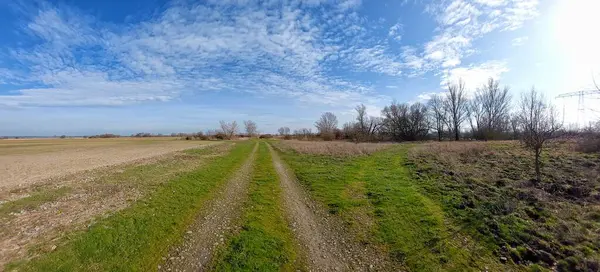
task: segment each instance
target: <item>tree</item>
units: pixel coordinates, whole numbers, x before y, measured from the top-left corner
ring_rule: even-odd
[[[279,135],[282,136],[286,136],[290,134],[290,128],[288,127],[280,127],[278,130]]]
[[[536,181],[541,181],[541,163],[540,158],[542,150],[546,141],[556,136],[557,132],[561,126],[558,122],[558,117],[555,110],[545,99],[543,95],[532,88],[531,91],[522,95],[518,115],[519,125],[520,123],[521,140],[525,147],[533,151],[535,160]]]
[[[448,91],[445,102],[446,111],[449,113],[448,125],[451,126],[453,132],[455,136],[455,140],[458,141],[460,138],[460,128],[467,116],[467,101],[466,94],[464,90],[465,85],[461,78],[456,84],[448,83]]]
[[[509,114],[511,98],[508,87],[500,88],[499,82],[490,77],[487,83],[477,90],[475,97],[469,104],[469,114],[470,112],[469,120],[471,124],[473,132],[473,136],[478,139],[488,140],[497,137],[508,130],[509,120]],[[472,121],[473,117],[475,119],[476,129],[473,125]]]
[[[308,128],[301,128],[303,129],[295,130],[294,133],[297,139],[310,139],[308,138],[312,137],[312,130]]]
[[[220,122],[220,126],[222,131],[227,139],[233,139],[233,138],[238,131],[238,126],[236,121],[229,123],[226,122],[222,120]]]
[[[373,116],[368,116],[366,112],[366,107],[363,103],[355,108],[357,113],[356,122],[353,127],[354,131],[354,137],[361,141],[372,140],[377,130],[381,124],[381,119]]]
[[[400,141],[411,141],[424,139],[427,135],[429,131],[429,122],[428,118],[427,107],[419,102],[411,105],[404,103],[403,105],[396,102],[392,102],[391,106],[387,106],[382,110],[383,120],[383,127],[385,131],[393,140]]]
[[[245,122],[244,120],[244,124],[246,132],[249,137],[254,137],[258,134],[256,122],[250,120],[246,120]]]
[[[317,128],[318,132],[324,139],[329,140],[333,139],[335,130],[336,130],[338,123],[337,117],[332,113],[330,112],[325,112],[315,124],[316,129]]]
[[[445,125],[447,122],[448,114],[444,105],[445,104],[444,97],[438,94],[434,94],[428,102],[428,107],[430,111],[430,115],[432,118],[432,124],[435,128],[437,135],[439,141],[441,141],[443,136]]]

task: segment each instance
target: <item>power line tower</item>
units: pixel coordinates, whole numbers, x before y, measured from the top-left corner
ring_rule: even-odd
[[[577,122],[578,127],[582,116],[584,119],[586,115],[585,110],[586,112],[585,103],[585,98],[586,96],[595,95],[600,95],[600,90],[582,90],[584,91],[579,91],[567,93],[560,94],[555,98],[562,98],[563,100],[563,122],[564,124],[565,110],[565,106],[564,99],[569,97],[573,97],[577,96],[578,98]],[[583,121],[585,122],[585,118]],[[593,97],[596,98],[598,97]]]

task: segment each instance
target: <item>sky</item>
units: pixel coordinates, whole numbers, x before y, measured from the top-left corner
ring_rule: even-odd
[[[293,129],[314,127],[314,122],[325,111],[335,112],[341,123],[354,118],[353,107],[363,103],[370,115],[379,115],[382,108],[391,102],[425,102],[432,94],[443,93],[447,83],[463,79],[470,95],[490,77],[509,87],[515,104],[521,93],[534,86],[554,103],[567,122],[586,122],[600,118],[600,100],[588,95],[584,101],[585,112],[579,111],[578,97],[555,99],[558,94],[591,89],[594,76],[600,82],[600,36],[594,21],[600,8],[600,1],[590,0],[330,0],[253,1],[249,0],[173,1],[144,0],[62,1],[0,1],[0,135],[15,136],[88,135],[102,133],[130,134],[140,132],[163,133],[200,131],[217,128],[219,120],[233,121],[254,120],[262,133],[274,133],[281,125]]]

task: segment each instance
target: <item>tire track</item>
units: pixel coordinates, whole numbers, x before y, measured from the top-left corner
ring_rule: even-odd
[[[387,254],[378,251],[371,246],[358,244],[348,235],[341,220],[330,215],[323,209],[314,203],[306,194],[291,172],[283,163],[273,148],[269,145],[275,168],[279,176],[282,189],[286,214],[292,229],[303,249],[303,253],[310,271],[396,271],[392,264],[387,258]]]
[[[231,231],[235,226],[236,219],[240,217],[244,200],[247,196],[248,186],[252,176],[252,168],[256,155],[258,142],[249,157],[217,196],[211,200],[189,228],[184,237],[184,242],[170,249],[169,254],[163,258],[162,264],[158,266],[158,271],[206,271],[210,262],[214,251],[219,245],[224,243],[224,237],[225,233]]]

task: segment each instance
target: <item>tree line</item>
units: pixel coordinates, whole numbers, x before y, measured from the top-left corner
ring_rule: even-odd
[[[553,105],[535,88],[521,94],[520,98],[515,105],[507,86],[501,86],[497,80],[490,78],[487,83],[479,87],[470,98],[467,94],[464,81],[460,80],[455,83],[449,83],[445,93],[435,94],[425,103],[401,103],[394,101],[382,109],[380,116],[369,116],[366,111],[366,107],[362,104],[355,108],[356,116],[355,120],[345,123],[339,129],[337,117],[331,112],[323,113],[315,123],[316,132],[314,135],[309,127],[294,131],[294,138],[301,139],[321,138],[323,140],[351,140],[356,142],[373,141],[417,141],[430,139],[458,141],[462,139],[483,140],[520,139],[526,147],[532,150],[535,158],[535,168],[538,181],[540,177],[540,158],[543,146],[550,139],[557,136],[562,125],[558,120],[558,115]],[[283,136],[289,128],[279,130]]]

